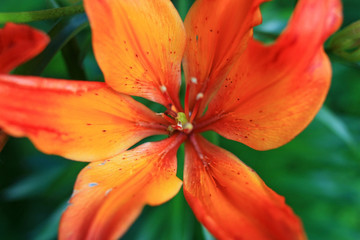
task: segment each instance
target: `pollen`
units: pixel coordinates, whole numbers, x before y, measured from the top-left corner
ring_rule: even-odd
[[[205,95],[201,92],[196,95],[196,100],[199,100],[203,98],[204,96]]]
[[[168,90],[167,89],[165,85],[161,85],[160,87],[160,91],[163,93],[164,93]]]

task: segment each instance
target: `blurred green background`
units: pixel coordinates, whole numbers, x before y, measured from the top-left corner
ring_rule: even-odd
[[[302,219],[309,239],[346,240],[360,239],[360,63],[347,61],[329,51],[333,68],[333,76],[332,85],[326,103],[309,127],[291,142],[278,149],[264,152],[255,151],[239,143],[227,140],[212,133],[206,134],[209,139],[234,153],[243,161],[253,168],[272,189],[286,197],[286,201]],[[85,164],[66,160],[56,156],[45,155],[37,151],[28,140],[11,138],[0,155],[0,239],[55,239],[60,216],[70,196],[77,174]],[[94,59],[91,47],[90,29],[84,14],[56,19],[29,23],[49,33],[53,40],[50,48],[38,58],[18,68],[15,73],[47,76],[56,78],[102,80],[102,75]],[[141,216],[124,237],[124,239],[172,239],[176,240],[199,239],[212,239],[211,235],[196,221],[181,192],[173,200],[159,207],[146,207]],[[296,0],[275,0],[262,5],[264,23],[255,29],[256,38],[269,42],[273,41],[285,26],[296,4]],[[77,4],[78,0],[16,0],[0,0],[0,12],[30,11]],[[344,22],[342,28],[355,21],[360,19],[360,0],[344,0]],[[173,0],[183,19],[193,1]],[[183,148],[179,152],[179,175],[181,179]]]

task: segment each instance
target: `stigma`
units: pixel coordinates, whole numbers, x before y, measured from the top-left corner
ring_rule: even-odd
[[[178,114],[177,112],[177,117],[175,118],[177,122],[177,125],[178,129],[176,129],[184,132],[184,133],[189,134],[193,129],[193,124],[190,122],[189,121],[186,116],[185,113],[181,112],[179,112]]]

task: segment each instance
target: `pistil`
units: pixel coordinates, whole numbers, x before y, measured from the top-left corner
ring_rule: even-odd
[[[158,115],[162,116],[165,120],[171,124],[171,125],[168,126],[167,130],[169,131],[170,135],[174,133],[176,131],[180,131],[185,133],[188,134],[193,130],[193,124],[190,122],[188,120],[185,114],[186,113],[180,112],[176,113],[172,112],[174,111],[168,110],[164,112],[166,113],[159,113]],[[175,116],[174,118],[174,114],[176,114]]]
[[[194,84],[198,84],[197,78],[193,77],[188,82],[186,88],[185,98],[184,103],[184,112],[178,110],[172,103],[172,101],[169,101],[168,109],[163,113],[158,114],[161,116],[170,124],[168,127],[168,131],[170,135],[177,131],[182,132],[186,134],[190,134],[194,129],[193,121],[194,121],[196,117],[199,112],[202,100],[204,97],[204,92],[199,92],[196,96],[192,111],[190,111],[189,100],[190,96],[190,92],[193,90]],[[167,99],[171,100],[169,95],[165,86],[160,86],[160,91],[165,97]]]

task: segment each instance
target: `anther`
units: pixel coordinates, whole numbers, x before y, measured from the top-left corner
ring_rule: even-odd
[[[164,93],[168,90],[167,89],[165,85],[161,85],[160,88],[161,92]]]
[[[174,111],[170,109],[167,109],[164,113],[174,118],[178,117],[177,116],[177,113]]]
[[[199,100],[203,98],[204,96],[205,95],[201,92],[196,95],[196,100]]]
[[[196,77],[191,77],[191,81],[193,84],[197,84],[198,82]]]
[[[204,96],[205,95],[201,92],[199,92],[196,96],[196,101],[197,101],[194,107],[190,117],[190,121],[188,122],[193,122],[193,121],[198,113],[200,106],[201,101]]]
[[[187,134],[189,134],[193,129],[193,124],[189,122],[188,122],[186,123],[185,123],[183,127],[183,131]]]

